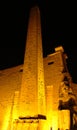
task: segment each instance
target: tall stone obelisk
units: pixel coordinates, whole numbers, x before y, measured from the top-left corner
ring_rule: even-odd
[[[19,112],[19,117],[34,117],[39,115],[44,116],[45,116],[45,94],[44,77],[43,60],[43,56],[42,43],[41,26],[40,12],[38,7],[33,7],[30,12],[30,16],[29,20],[27,36],[26,45],[25,53],[24,57],[23,72],[22,77],[22,81],[20,93],[20,97]]]

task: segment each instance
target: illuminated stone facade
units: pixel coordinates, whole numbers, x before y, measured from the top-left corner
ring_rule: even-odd
[[[0,73],[0,98],[1,96],[0,101],[0,129],[3,130],[8,127],[8,125],[11,120],[12,108],[14,105],[14,96],[16,91],[20,91],[21,86],[22,82],[23,66],[24,65],[18,65],[20,66],[9,68],[10,69],[1,70]],[[60,84],[60,83],[62,80],[65,74],[64,75],[61,71],[61,67],[63,66],[57,66],[58,62],[62,62],[61,57],[62,55],[61,51],[57,51],[59,52],[54,52],[54,53],[48,56],[43,59],[44,67],[45,86],[46,92],[46,96],[45,94],[46,100],[46,105],[47,115],[46,115],[49,119],[49,126],[51,127],[52,125],[50,126],[50,124],[55,124],[54,122],[55,120],[54,118],[52,122],[51,119],[52,121],[52,113],[56,116],[57,111],[55,111],[56,108],[57,110],[58,102],[57,98],[59,95],[59,91],[58,91]],[[77,95],[77,84],[75,84],[71,82],[71,84],[74,94]],[[53,112],[54,109],[54,113]],[[56,66],[58,67],[55,67]]]
[[[66,62],[66,58],[67,58],[65,54],[62,46],[55,48],[54,53],[47,56],[47,57],[43,58],[42,53],[42,48],[40,22],[40,17],[39,8],[35,7],[32,12],[30,16],[30,21],[34,21],[29,24],[30,29],[28,29],[28,35],[27,39],[26,52],[24,58],[24,64],[19,66],[10,68],[3,70],[0,71],[0,118],[0,130],[51,130],[58,130],[59,126],[59,115],[61,115],[60,111],[58,109],[59,103],[60,87],[62,82],[64,81],[68,81],[69,85],[72,89],[75,95],[77,95],[77,84],[74,84],[72,81],[70,74],[69,74]],[[62,129],[66,130],[67,128]],[[67,121],[68,117],[66,117]],[[37,40],[37,45],[36,43]],[[67,80],[64,79],[66,78]],[[76,99],[77,101],[77,96]],[[68,122],[69,124],[69,119]]]

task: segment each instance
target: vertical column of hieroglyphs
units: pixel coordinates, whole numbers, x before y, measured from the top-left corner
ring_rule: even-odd
[[[36,36],[37,40],[36,38],[37,44],[37,65],[38,69],[36,70],[38,70],[37,75],[38,79],[37,77],[38,82],[37,80],[38,88],[38,113],[42,115],[45,115],[45,109],[46,111],[45,106],[45,102],[46,104],[45,99],[45,93],[44,78],[44,74],[43,59],[43,55],[42,42],[42,38],[41,29],[40,24],[41,26],[41,20],[40,22],[41,19],[39,14],[40,14],[38,9],[37,20],[37,24],[36,28],[37,26],[37,31],[36,35],[38,36]]]
[[[19,115],[20,114],[19,116],[33,116],[38,114],[38,93],[39,91],[39,95],[42,95],[40,96],[39,96],[39,100],[42,100],[40,101],[39,102],[40,103],[42,104],[39,106],[44,105],[43,101],[42,101],[44,97],[44,94],[42,94],[43,89],[44,85],[43,80],[43,64],[42,49],[41,36],[40,38],[41,34],[41,31],[40,33],[41,26],[39,22],[38,22],[40,18],[40,16],[39,9],[36,7],[32,8],[31,10],[29,22],[27,35],[26,48],[24,59],[23,72],[22,78],[22,82],[20,96]],[[38,88],[39,86],[39,90]]]

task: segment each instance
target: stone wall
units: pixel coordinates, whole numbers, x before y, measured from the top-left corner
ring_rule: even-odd
[[[47,86],[53,86],[53,98],[54,96],[53,104],[53,108],[54,110],[57,109],[58,105],[59,89],[60,84],[64,77],[64,75],[62,73],[63,67],[64,69],[62,58],[62,52],[58,51],[60,52],[55,52],[55,53],[50,55],[44,59],[44,71],[45,75],[44,73],[45,79],[45,84],[47,90],[47,88]],[[46,89],[46,93],[47,91]]]
[[[49,55],[43,59],[44,65],[44,78],[45,82],[46,96],[46,102],[47,116],[49,119],[50,120],[51,120],[51,116],[50,116],[48,111],[49,111],[53,112],[51,111],[53,110],[56,111],[58,106],[59,89],[60,84],[64,77],[63,73],[62,72],[64,67],[62,57],[62,51],[57,51],[54,53]],[[0,121],[0,129],[3,130],[2,125],[4,125],[4,119],[6,122],[5,126],[6,124],[7,126],[7,119],[11,119],[10,118],[12,110],[12,106],[14,105],[14,95],[15,91],[20,91],[22,79],[23,65],[20,65],[18,66],[3,70],[0,71],[0,118],[1,116]],[[72,83],[73,92],[74,92],[76,96],[77,94],[77,84]],[[54,115],[56,114],[54,111]],[[52,110],[51,109],[52,107]],[[9,118],[8,117],[9,115]]]
[[[22,71],[22,66],[16,66],[18,67],[14,67],[9,69],[1,70],[0,73],[0,118],[1,116],[0,121],[0,128],[1,128],[3,120],[7,120],[8,119],[8,115],[9,117],[11,112],[11,107],[13,104],[13,100],[15,91],[19,90],[21,85]]]

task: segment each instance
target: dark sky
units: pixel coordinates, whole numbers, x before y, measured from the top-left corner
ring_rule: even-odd
[[[72,2],[63,2],[56,1],[52,2],[51,0],[43,0],[45,1],[39,0],[26,0],[18,1],[12,0],[14,1],[8,1],[1,3],[1,8],[2,6],[0,19],[1,23],[1,27],[0,32],[1,30],[0,53],[0,70],[15,66],[22,64],[23,64],[24,52],[25,45],[26,39],[27,30],[28,20],[30,8],[34,6],[34,5],[38,5],[40,9],[41,15],[42,36],[43,50],[44,54],[43,52],[44,57],[48,54],[52,53],[54,50],[54,48],[60,45],[62,45],[64,48],[66,54],[67,52],[68,58],[67,63],[69,71],[72,77],[73,81],[77,83],[77,22],[76,18],[77,14],[76,15],[77,10],[76,7],[76,3]]]

